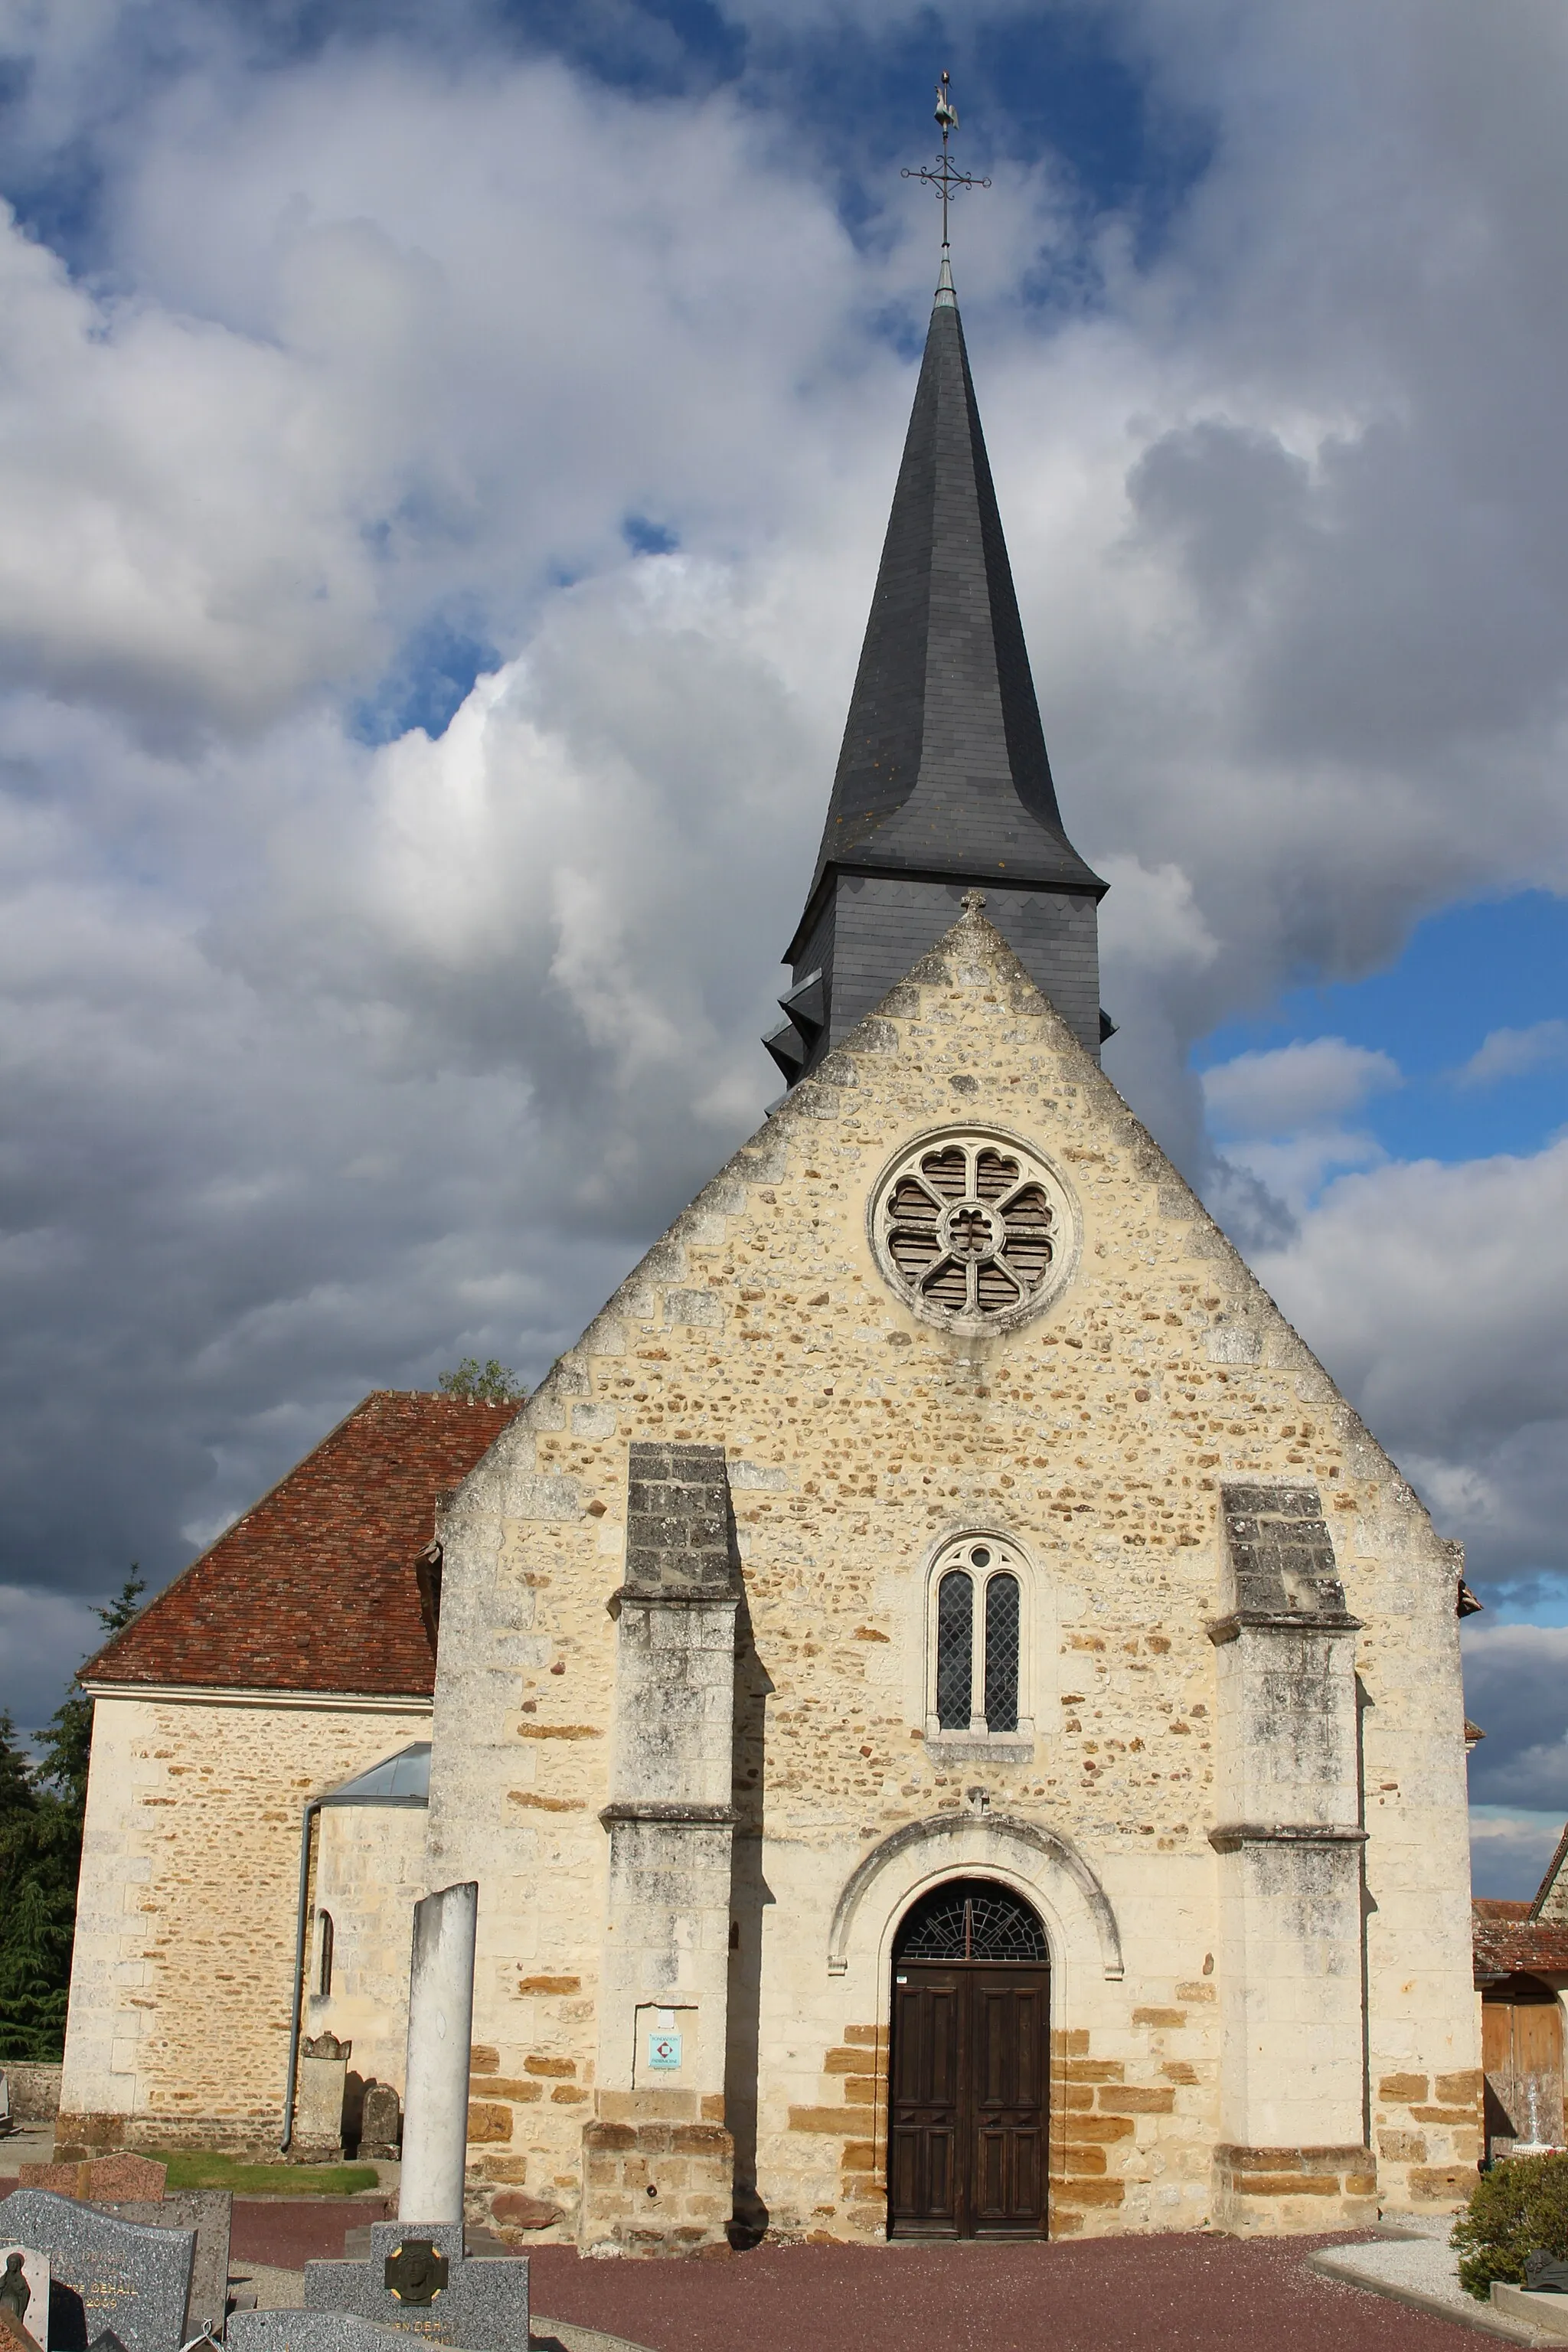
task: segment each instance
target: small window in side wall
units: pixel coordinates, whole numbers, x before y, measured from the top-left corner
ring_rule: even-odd
[[[968,1537],[946,1544],[933,1565],[927,1729],[940,1734],[1003,1737],[1032,1734],[1033,1709],[1028,1686],[1029,1570],[1020,1550],[1003,1538]]]
[[[331,1915],[324,1908],[318,1913],[318,1973],[317,1990],[320,1997],[330,1996],[332,1990],[334,1951],[334,1927]]]

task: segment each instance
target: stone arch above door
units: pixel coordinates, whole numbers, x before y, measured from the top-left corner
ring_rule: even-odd
[[[1124,1972],[1119,1927],[1110,1900],[1094,1871],[1066,1838],[1032,1822],[994,1813],[983,1816],[950,1814],[907,1824],[883,1840],[864,1856],[843,1887],[830,1924],[827,1959],[830,1977],[847,1973],[852,1949],[868,1931],[879,1945],[890,1916],[933,1879],[950,1874],[991,1874],[1021,1888],[1039,1908],[1053,1943],[1052,1962],[1058,1967],[1072,1954],[1084,1963],[1092,1950],[1105,1980],[1121,1981]]]

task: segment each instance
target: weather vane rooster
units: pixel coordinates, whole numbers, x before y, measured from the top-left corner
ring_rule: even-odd
[[[942,247],[945,259],[949,244],[949,207],[952,197],[959,189],[991,186],[990,178],[963,173],[953,165],[949,152],[949,135],[958,128],[959,117],[952,98],[949,73],[944,69],[936,89],[935,120],[941,131],[942,144],[941,156],[934,167],[905,167],[901,176],[917,179],[932,187],[939,196],[942,206]]]

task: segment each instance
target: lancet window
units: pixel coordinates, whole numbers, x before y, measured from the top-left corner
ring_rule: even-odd
[[[971,1537],[946,1545],[933,1568],[927,1712],[927,1734],[972,1737],[1018,1735],[1029,1709],[1026,1684],[1026,1563],[1014,1546],[993,1537]]]

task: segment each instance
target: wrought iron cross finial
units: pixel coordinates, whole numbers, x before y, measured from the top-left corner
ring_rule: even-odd
[[[948,144],[951,132],[958,128],[958,115],[952,98],[949,73],[944,68],[936,90],[935,120],[941,131],[942,144],[942,154],[935,167],[904,168],[900,176],[915,178],[935,189],[942,206],[942,249],[945,261],[949,242],[949,209],[951,198],[961,189],[991,186],[990,178],[959,173],[951,160]]]

